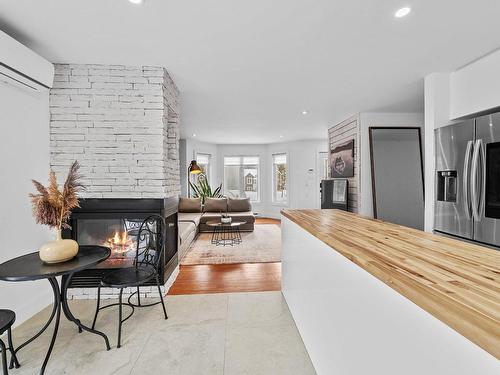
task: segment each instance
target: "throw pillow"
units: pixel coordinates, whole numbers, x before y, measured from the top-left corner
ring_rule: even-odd
[[[227,211],[227,199],[225,198],[208,198],[208,196],[205,200],[204,207],[204,212],[223,212],[223,213]]]
[[[180,198],[179,204],[178,208],[179,212],[190,213],[201,213],[202,211],[201,202],[201,198]]]
[[[250,198],[229,198],[228,201],[228,211],[231,212],[248,212],[252,210],[251,204],[250,202]]]

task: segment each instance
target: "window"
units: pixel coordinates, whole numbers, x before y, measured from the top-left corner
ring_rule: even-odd
[[[196,155],[196,159],[197,165],[201,168],[207,179],[207,181],[210,181],[210,170],[211,164],[210,166],[211,159],[211,155],[209,154],[197,153]]]
[[[257,202],[260,200],[259,183],[259,157],[253,156],[232,156],[230,157],[224,157],[224,192],[226,196],[234,198],[239,197],[249,197],[252,202]]]
[[[283,153],[284,154],[273,154],[272,158],[273,160],[273,202],[275,203],[286,204],[288,200],[287,187],[288,183],[287,178],[287,155]]]

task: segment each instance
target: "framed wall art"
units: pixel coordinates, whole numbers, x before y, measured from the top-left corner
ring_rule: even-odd
[[[354,177],[354,139],[336,145],[331,149],[330,162],[331,178],[341,178]]]

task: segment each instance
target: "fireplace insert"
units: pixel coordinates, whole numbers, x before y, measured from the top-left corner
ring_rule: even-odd
[[[71,228],[63,230],[63,238],[72,238],[81,245],[99,245],[109,247],[112,252],[110,258],[94,267],[75,274],[71,281],[70,288],[90,288],[97,287],[105,274],[119,268],[132,267],[138,239],[137,233],[141,224],[145,218],[153,214],[157,214],[165,218],[166,224],[166,236],[165,247],[160,264],[160,282],[164,284],[178,264],[177,253],[178,232],[177,223],[177,215],[178,197],[162,199],[117,199],[113,198],[83,199],[79,202],[81,207],[74,210],[71,216],[70,223]],[[144,285],[156,285],[154,280]]]

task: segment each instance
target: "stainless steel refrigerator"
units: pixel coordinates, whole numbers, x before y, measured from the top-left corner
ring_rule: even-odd
[[[438,232],[456,236],[494,246],[500,246],[500,112],[441,128],[435,130],[436,180],[436,195],[434,229]]]

